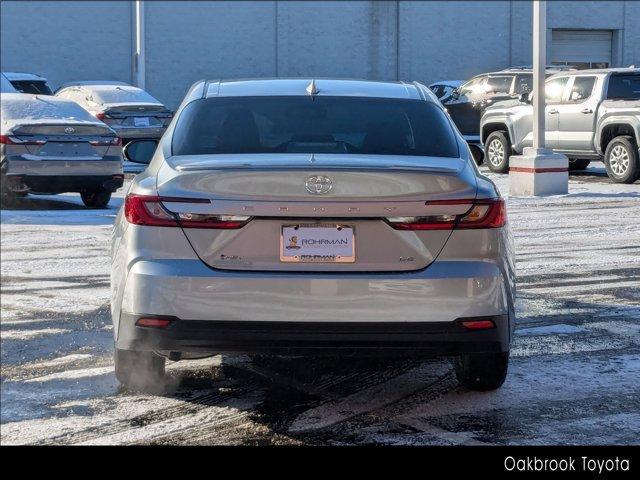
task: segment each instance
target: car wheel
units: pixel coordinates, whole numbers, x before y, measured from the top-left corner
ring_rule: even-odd
[[[569,159],[569,170],[572,171],[578,171],[586,169],[589,164],[590,164],[591,160],[589,159]]]
[[[83,202],[87,207],[96,208],[105,208],[108,204],[111,198],[111,192],[104,190],[92,190],[81,192],[81,197]]]
[[[476,354],[462,355],[456,360],[455,367],[456,376],[460,384],[469,389],[479,391],[484,391],[497,389],[504,383],[507,374],[509,357],[509,351],[504,353],[488,354]]]
[[[23,191],[14,191],[10,189],[7,181],[3,175],[0,187],[0,201],[2,205],[8,207],[12,207],[16,205],[18,200],[27,196],[29,192]]]
[[[114,356],[116,378],[124,387],[136,390],[152,390],[161,388],[164,384],[165,368],[165,358],[160,356],[153,352],[149,351],[140,351],[122,350],[116,348]]]
[[[513,152],[506,131],[495,131],[489,135],[485,143],[485,159],[491,171],[498,173],[507,173],[509,166],[509,158]]]
[[[604,161],[607,173],[613,182],[630,184],[640,178],[640,168],[638,156],[638,149],[632,136],[617,136],[608,145],[605,152]]]

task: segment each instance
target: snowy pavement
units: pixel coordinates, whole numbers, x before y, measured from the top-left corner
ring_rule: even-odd
[[[228,356],[169,364],[169,386],[157,395],[121,392],[113,375],[111,326],[109,315],[109,244],[112,220],[123,199],[120,191],[107,210],[83,209],[78,195],[28,197],[15,209],[1,211],[1,443],[72,444],[152,443],[226,444],[636,444],[640,434],[640,185],[611,185],[600,163],[581,174],[572,176],[569,195],[540,199],[508,198],[508,211],[516,243],[518,278],[517,328],[507,383],[498,391],[485,393],[469,392],[457,386],[449,360],[349,360],[252,359]],[[507,195],[507,176],[490,175]]]

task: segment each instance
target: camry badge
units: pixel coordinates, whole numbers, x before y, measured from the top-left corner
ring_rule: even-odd
[[[66,127],[64,130],[65,133],[70,134],[74,133],[75,131],[76,130],[72,127]]]
[[[331,191],[333,187],[333,181],[328,177],[321,175],[317,175],[308,177],[305,183],[305,186],[308,192],[314,194],[325,194]]]

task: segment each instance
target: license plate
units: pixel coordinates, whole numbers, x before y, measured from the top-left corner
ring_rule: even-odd
[[[280,261],[285,262],[318,263],[355,263],[355,243],[354,228],[349,226],[332,224],[299,224],[297,225],[286,225],[282,227],[280,243]]]
[[[134,117],[134,126],[139,127],[149,127],[150,125],[150,121],[149,117]]]
[[[39,156],[47,156],[54,157],[58,156],[62,157],[85,156],[95,155],[94,149],[86,142],[73,143],[71,142],[58,143],[48,142],[38,153]]]

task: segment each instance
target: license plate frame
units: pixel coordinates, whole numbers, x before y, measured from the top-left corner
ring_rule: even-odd
[[[300,223],[282,225],[280,231],[280,242],[279,251],[280,261],[286,263],[317,263],[321,264],[356,263],[355,226],[335,223]],[[318,234],[325,237],[319,239],[335,242],[330,244],[321,244],[317,242]],[[317,241],[313,246],[305,245],[305,241],[310,238]],[[299,238],[294,241],[292,237],[295,232]],[[346,245],[342,240],[347,240]],[[335,248],[332,253],[331,247]]]
[[[151,122],[150,118],[145,116],[146,117],[133,117],[133,123],[135,127],[142,127],[142,128],[151,126]]]

